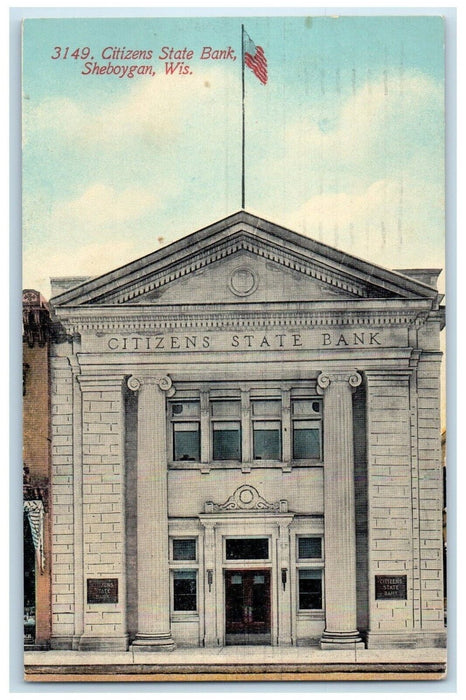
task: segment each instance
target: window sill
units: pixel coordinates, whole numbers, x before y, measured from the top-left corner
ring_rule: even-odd
[[[194,621],[199,622],[199,614],[200,613],[196,612],[171,611],[171,620],[174,622],[183,622]]]
[[[324,610],[301,610],[297,612],[297,620],[325,620],[325,615]]]
[[[174,461],[168,462],[169,469],[208,471],[212,469],[241,469],[244,473],[255,469],[268,469],[272,468],[281,469],[286,472],[291,471],[294,467],[317,468],[323,468],[324,464],[320,461],[304,460],[292,460],[289,462],[270,460],[255,460],[248,462],[243,462],[227,460],[223,461],[213,461],[206,463],[202,463],[186,460],[188,461]]]
[[[321,558],[298,558],[296,561],[297,566],[300,568],[311,568],[324,569],[324,559],[320,557]]]
[[[199,563],[198,559],[185,559],[183,560],[170,560],[169,563],[170,568],[175,569],[195,569],[198,567]]]

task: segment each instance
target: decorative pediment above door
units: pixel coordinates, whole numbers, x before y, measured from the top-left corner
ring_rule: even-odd
[[[255,487],[247,484],[243,484],[235,490],[233,494],[222,504],[216,504],[211,501],[206,501],[205,506],[205,513],[236,512],[241,511],[265,513],[263,512],[288,513],[288,501],[284,499],[271,503],[264,498]]]

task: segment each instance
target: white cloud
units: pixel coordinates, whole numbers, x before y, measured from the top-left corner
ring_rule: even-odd
[[[444,240],[444,198],[442,125],[443,111],[442,88],[438,83],[421,74],[408,73],[384,77],[366,84],[339,104],[329,102],[313,106],[309,114],[290,123],[284,134],[281,156],[274,161],[257,156],[258,166],[247,180],[250,201],[254,202],[257,213],[328,244],[388,267],[442,267]]]
[[[354,95],[343,106],[336,131],[329,134],[330,145],[338,157],[360,162],[368,158],[379,157],[391,157],[394,148],[398,155],[404,155],[397,150],[401,145],[410,149],[419,147],[419,142],[428,138],[431,126],[430,121],[440,115],[442,110],[442,89],[440,85],[424,75],[408,73],[402,76],[395,75],[373,82],[368,82]],[[419,127],[422,119],[422,130]],[[372,152],[375,145],[376,153]],[[440,125],[435,122],[435,128]],[[442,134],[437,133],[437,139]]]
[[[50,278],[72,276],[98,276],[118,267],[140,256],[140,250],[129,235],[126,239],[108,243],[97,242],[77,247],[70,253],[68,247],[59,249],[54,252],[42,248],[37,250],[36,254],[25,258],[23,269],[23,288],[31,288],[39,290],[46,298],[50,298]]]
[[[149,145],[166,141],[168,135],[172,138],[183,133],[199,109],[206,110],[214,125],[217,113],[228,111],[230,103],[237,102],[240,89],[238,79],[233,71],[229,72],[213,67],[208,71],[188,76],[167,76],[163,74],[136,79],[121,96],[107,101],[103,106],[67,98],[47,98],[33,108],[25,102],[24,134],[27,142],[40,131],[72,146],[94,147],[97,143],[100,148],[107,146],[114,148],[123,147],[133,138]]]
[[[132,221],[136,222],[159,204],[159,200],[153,190],[141,187],[130,187],[121,191],[102,183],[95,183],[90,186],[79,196],[73,200],[57,203],[53,209],[50,224],[53,230],[66,228],[73,230],[78,227],[93,227],[97,230],[101,227]]]
[[[249,188],[251,201],[283,211],[296,208],[313,195],[343,191],[354,192],[378,180],[396,179],[403,173],[428,182],[441,182],[443,178],[443,95],[441,85],[427,76],[415,73],[406,73],[402,78],[398,75],[389,75],[365,84],[355,93],[337,101],[336,97],[331,101],[326,97],[323,101],[310,104],[308,112],[298,116],[287,113],[281,132],[265,129],[254,138],[250,135],[247,161],[250,165]],[[276,157],[269,157],[275,151]]]
[[[60,201],[49,207],[47,198],[34,195],[26,195],[24,199],[24,255],[23,286],[40,289],[46,295],[49,289],[48,277],[68,275],[93,275],[101,274],[155,249],[160,245],[160,233],[154,230],[153,223],[161,205],[160,195],[152,188],[134,186],[119,190],[103,183],[95,182],[74,198]]]
[[[415,149],[430,136],[431,127],[437,131],[442,114],[443,100],[442,86],[429,77],[416,73],[406,73],[402,77],[395,74],[367,82],[356,92],[340,103],[332,101],[331,106],[317,105],[309,114],[309,118],[290,125],[286,135],[286,144],[293,154],[306,151],[319,152],[327,159],[360,163],[368,159],[390,156],[393,150],[402,145]],[[437,132],[437,141],[442,134]],[[397,150],[397,156],[404,155]],[[411,138],[411,142],[406,142],[407,137]]]
[[[443,217],[443,188],[411,180],[386,180],[374,181],[369,187],[356,193],[340,192],[313,196],[287,218],[287,225],[296,230],[320,241],[381,265],[393,268],[412,267],[442,267],[444,238]]]

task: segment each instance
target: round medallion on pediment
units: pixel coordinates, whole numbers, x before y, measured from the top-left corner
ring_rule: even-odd
[[[250,487],[245,487],[240,491],[238,495],[240,502],[246,506],[247,505],[251,503],[254,499],[254,494]]]
[[[229,285],[230,290],[237,296],[247,296],[251,294],[256,290],[258,282],[256,273],[251,269],[247,267],[241,267],[234,270],[230,276]]]

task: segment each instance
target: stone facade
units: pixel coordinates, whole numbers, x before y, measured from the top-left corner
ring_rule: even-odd
[[[226,644],[319,645],[324,649],[442,646],[445,642],[442,577],[442,481],[439,414],[440,336],[444,315],[435,283],[438,270],[389,271],[369,264],[241,211],[119,270],[74,286],[59,279],[52,309],[64,332],[52,359],[52,474],[53,512],[52,647],[60,649],[157,651],[182,646],[220,647]]]

